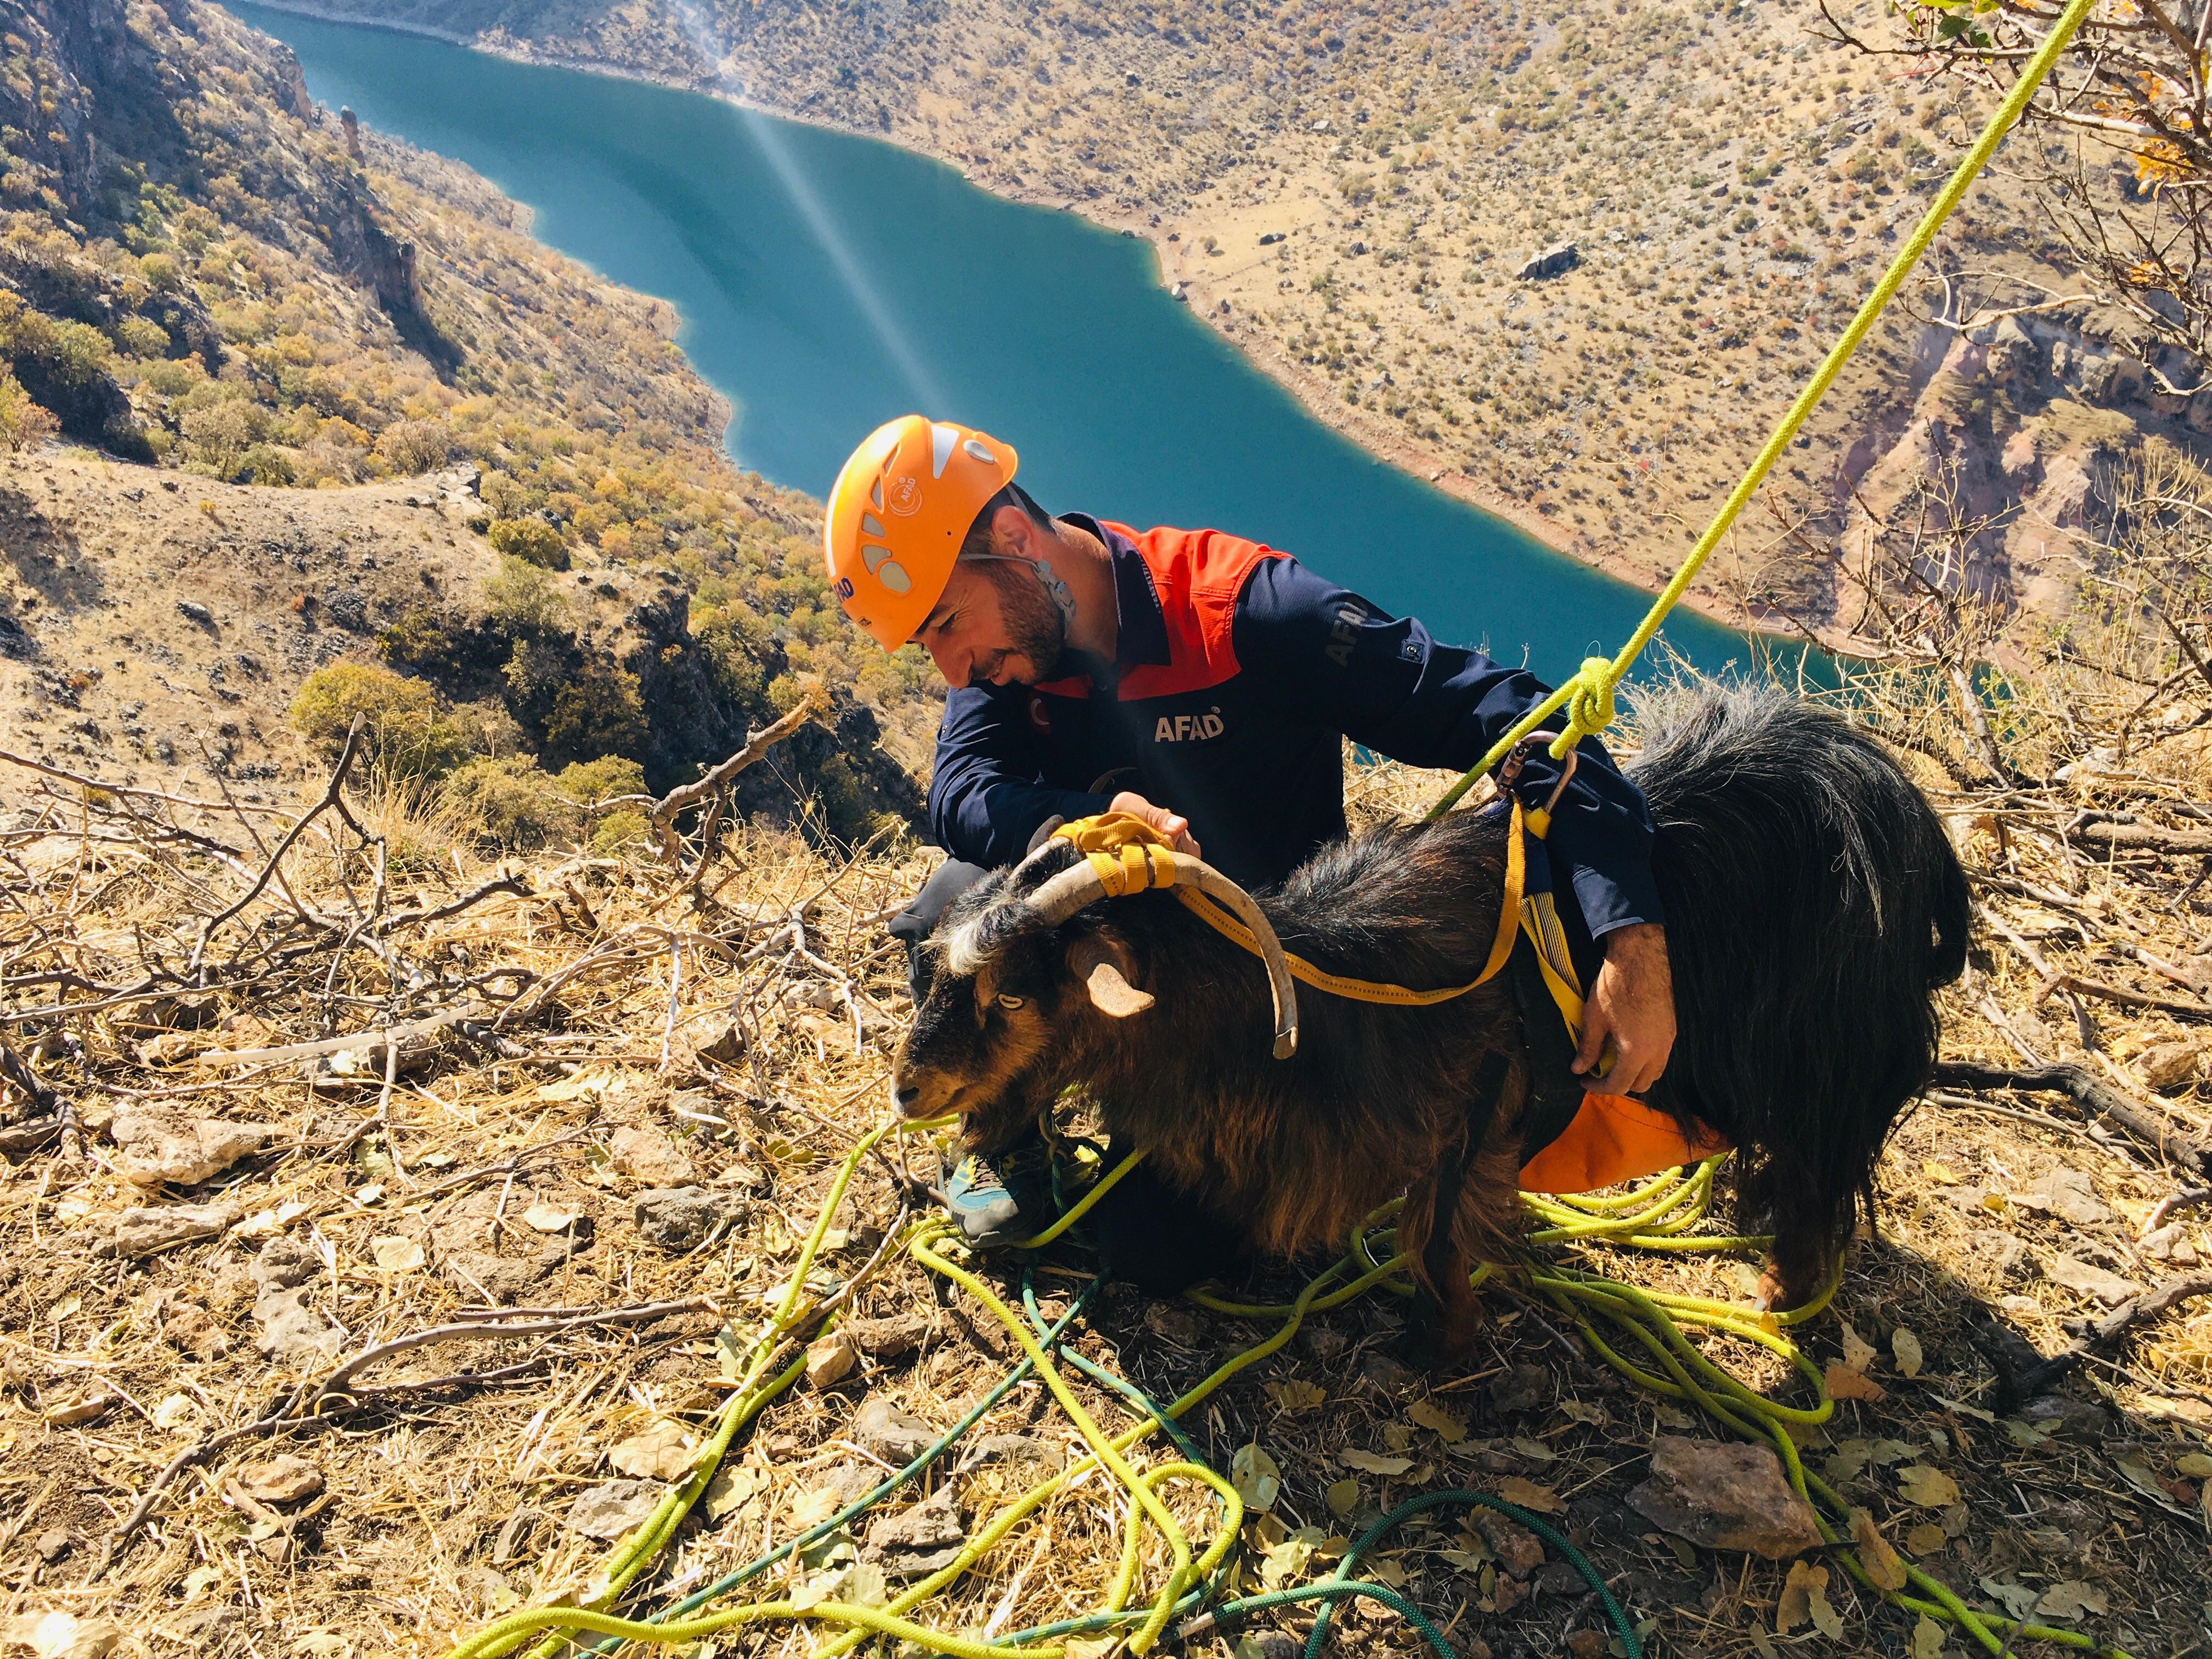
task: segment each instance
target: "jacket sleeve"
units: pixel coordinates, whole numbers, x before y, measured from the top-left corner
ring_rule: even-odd
[[[1071,819],[1107,811],[1109,797],[1048,787],[1040,781],[1046,759],[1042,741],[1027,718],[1026,687],[957,689],[949,693],[936,742],[927,807],[932,832],[939,845],[957,859],[989,869],[1018,861],[1040,825],[1054,815]]]
[[[1285,717],[1341,731],[1358,744],[1412,766],[1464,770],[1476,763],[1499,737],[1552,690],[1526,669],[1508,667],[1476,651],[1439,643],[1416,618],[1397,618],[1285,556],[1258,564],[1237,599],[1232,638],[1241,668],[1261,676]],[[1653,829],[1644,795],[1620,771],[1599,740],[1582,742],[1575,775],[1555,807],[1547,842],[1594,937],[1635,922],[1662,923],[1663,911],[1650,866]],[[1540,744],[1532,746],[1516,788],[1524,802],[1539,805],[1549,797],[1561,769]]]

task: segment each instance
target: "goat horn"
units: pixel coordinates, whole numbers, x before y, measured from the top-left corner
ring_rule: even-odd
[[[1295,989],[1286,957],[1270,922],[1252,898],[1240,886],[1200,860],[1186,854],[1161,854],[1173,860],[1180,881],[1224,903],[1255,936],[1268,976],[1275,1019],[1273,1056],[1287,1059],[1296,1052],[1298,1028]],[[1048,879],[1024,901],[1049,926],[1055,927],[1108,894],[1104,881],[1086,859]]]
[[[1273,1054],[1277,1060],[1287,1059],[1296,1052],[1299,1030],[1295,988],[1286,956],[1270,922],[1254,899],[1240,886],[1197,858],[1176,853],[1171,856],[1186,884],[1226,905],[1255,936],[1268,976],[1275,1019]]]
[[[1103,878],[1086,858],[1046,880],[1024,901],[1050,926],[1054,927],[1108,895]]]

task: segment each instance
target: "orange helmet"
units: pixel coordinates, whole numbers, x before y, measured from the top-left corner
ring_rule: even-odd
[[[830,580],[847,614],[887,650],[896,651],[909,641],[942,594],[966,533],[982,507],[1015,477],[1018,459],[1014,448],[970,428],[908,415],[878,428],[860,444],[842,470],[828,497],[824,517],[824,547]]]

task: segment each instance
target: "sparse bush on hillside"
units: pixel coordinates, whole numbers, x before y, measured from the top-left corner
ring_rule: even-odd
[[[489,538],[494,549],[502,555],[542,568],[565,570],[570,568],[570,556],[557,530],[540,519],[531,518],[495,520],[489,526]]]
[[[612,810],[599,817],[591,834],[590,850],[596,856],[615,856],[631,848],[649,843],[652,839],[651,827],[646,814],[636,808],[626,806]]]
[[[437,778],[462,761],[469,752],[464,735],[445,714],[432,687],[377,665],[343,662],[319,668],[304,682],[288,711],[295,729],[328,758],[338,755],[356,716],[365,717],[364,744],[372,770],[395,780]]]
[[[610,753],[592,761],[572,763],[558,774],[556,781],[563,793],[585,809],[617,797],[645,794],[647,787],[642,767],[634,759]]]
[[[547,749],[556,754],[609,756],[634,755],[642,750],[649,735],[636,676],[606,664],[592,663],[556,692],[544,726]]]
[[[493,696],[455,705],[450,719],[474,754],[495,757],[530,755],[533,748],[529,734],[500,697]]]
[[[480,844],[526,851],[577,835],[584,826],[586,816],[550,776],[521,757],[479,757],[459,766],[445,779],[441,792],[454,822]]]
[[[407,420],[393,422],[376,436],[374,453],[394,472],[404,476],[418,475],[445,465],[450,458],[453,441],[451,429],[445,422],[431,420]]]
[[[595,855],[607,856],[651,839],[650,824],[641,803],[633,799],[647,793],[642,767],[635,761],[616,756],[605,756],[595,761],[571,763],[554,781],[562,792],[582,808],[590,830],[590,849]],[[619,799],[623,803],[593,811],[597,803]]]
[[[377,651],[387,664],[435,673],[453,661],[458,648],[455,627],[447,617],[428,607],[416,607],[380,631],[376,638]]]
[[[231,398],[188,411],[179,422],[192,462],[212,477],[229,482],[238,478],[246,453],[260,441],[266,428],[265,419],[257,418],[261,413],[240,399]]]
[[[574,632],[573,612],[566,597],[556,590],[544,569],[511,556],[502,559],[501,572],[486,583],[483,594],[492,619],[503,631],[518,639],[567,637]]]
[[[768,677],[763,662],[774,644],[766,625],[751,611],[738,606],[702,608],[692,618],[693,637],[705,657],[711,680],[723,696],[741,708],[756,709],[761,708]]]
[[[0,373],[0,448],[15,454],[52,437],[58,429],[58,422],[50,412],[33,400],[12,373]]]
[[[162,356],[169,349],[170,337],[167,330],[149,319],[131,315],[117,324],[114,331],[117,343],[128,355],[135,358],[149,359]]]
[[[234,475],[235,481],[267,486],[288,485],[295,482],[296,471],[290,454],[273,444],[259,442],[249,446],[239,459]]]
[[[549,710],[551,699],[568,683],[578,653],[565,641],[534,635],[516,640],[501,674],[510,690],[509,705],[535,719]]]

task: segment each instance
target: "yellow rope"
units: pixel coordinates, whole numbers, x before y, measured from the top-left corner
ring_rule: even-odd
[[[1553,758],[1563,758],[1581,739],[1606,731],[1615,717],[1614,689],[1698,575],[1702,567],[1910,275],[1940,229],[2027,107],[2097,0],[2072,0],[1812,378],[1794,401],[1674,575],[1614,658],[1587,657],[1577,672],[1513,726],[1432,809],[1430,817],[1440,816],[1527,737],[1563,707],[1569,712],[1568,725],[1549,747]]]
[[[1127,813],[1109,812],[1069,822],[1053,833],[1082,849],[1111,897],[1166,889],[1209,927],[1256,957],[1262,953],[1259,940],[1247,927],[1199,891],[1178,884],[1176,864],[1155,854],[1170,846],[1166,837],[1145,821]],[[1325,993],[1365,1003],[1407,1006],[1429,1006],[1465,995],[1495,977],[1510,960],[1523,908],[1520,902],[1526,879],[1522,808],[1516,800],[1508,838],[1504,890],[1492,951],[1479,976],[1466,984],[1424,991],[1328,973],[1296,953],[1284,951],[1291,977]]]

